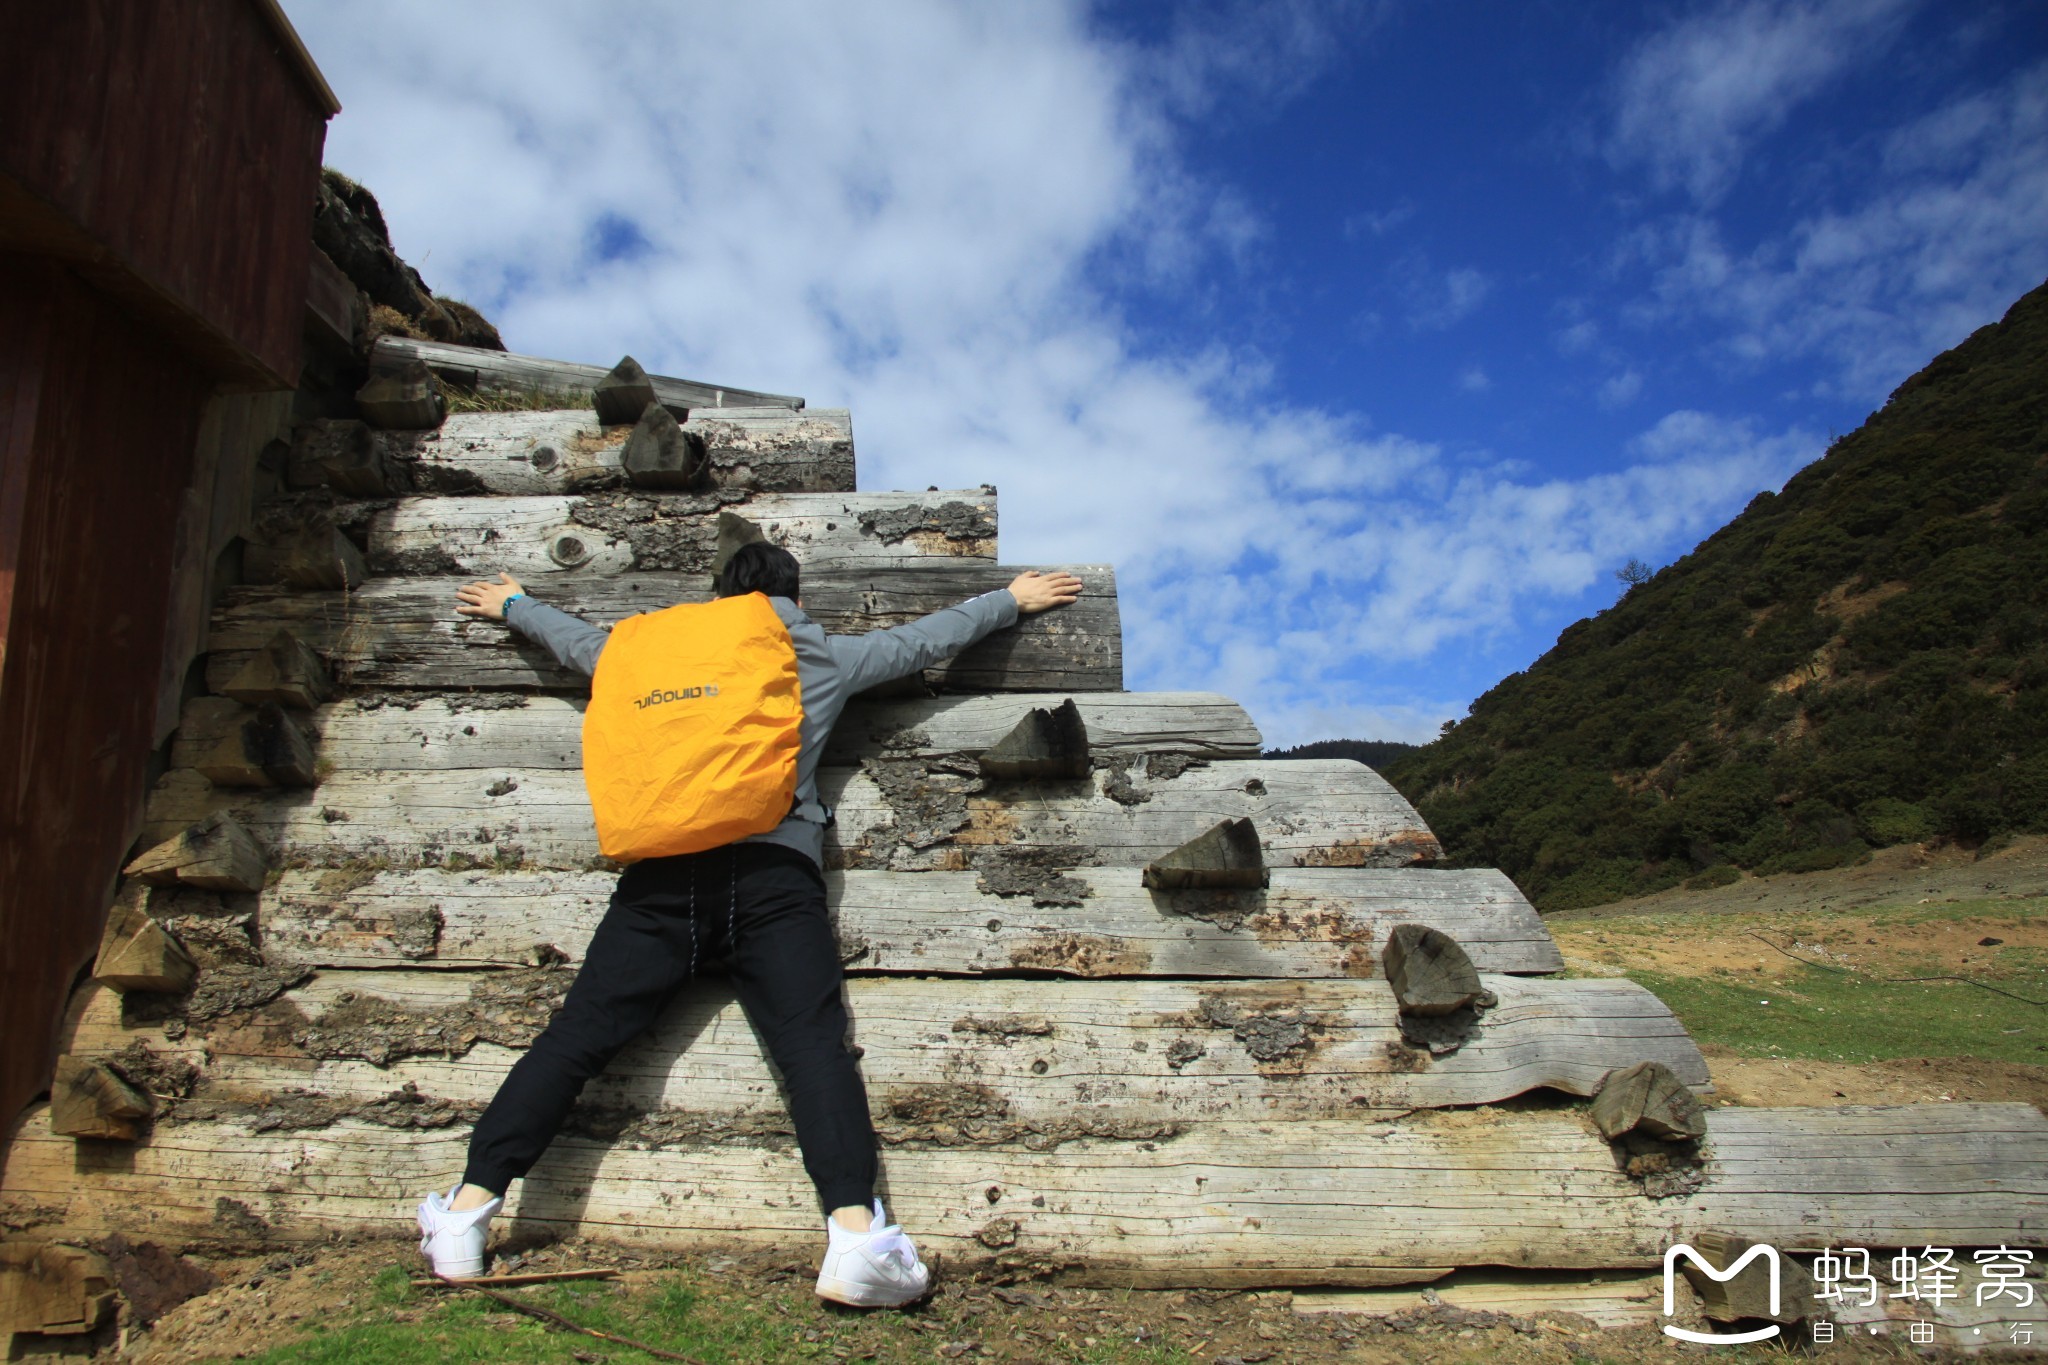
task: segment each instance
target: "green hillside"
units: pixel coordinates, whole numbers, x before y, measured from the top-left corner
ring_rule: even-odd
[[[1881,410],[1774,494],[1760,494],[1734,521],[1606,611],[1568,627],[1549,654],[1487,692],[1445,736],[1390,765],[1386,775],[1420,808],[1455,864],[1502,867],[1546,910],[1601,903],[1697,878],[1733,880],[1735,867],[1764,872],[1820,869],[1859,859],[1873,846],[1940,838],[1971,844],[2004,832],[2048,829],[2048,285],[1900,386]]]
[[[1283,749],[1265,750],[1261,756],[1267,759],[1317,759],[1348,758],[1382,771],[1401,758],[1416,751],[1417,745],[1398,741],[1372,741],[1340,739],[1319,741]]]

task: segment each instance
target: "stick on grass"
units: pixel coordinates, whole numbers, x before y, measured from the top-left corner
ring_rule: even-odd
[[[695,1357],[654,1347],[630,1338],[579,1324],[564,1316],[547,1309],[486,1287],[476,1281],[436,1276],[437,1281],[451,1288],[480,1292],[514,1311],[533,1317],[559,1329],[586,1335],[645,1353],[659,1359],[683,1362],[687,1365],[706,1365]]]

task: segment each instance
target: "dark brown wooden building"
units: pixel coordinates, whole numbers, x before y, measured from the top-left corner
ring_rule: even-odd
[[[91,962],[117,873],[135,837],[156,752],[174,726],[213,590],[231,573],[257,455],[289,419],[307,303],[311,215],[327,120],[339,107],[275,0],[28,0],[0,7],[0,1041],[0,1125],[7,1126],[51,1077],[54,1032],[72,983]]]

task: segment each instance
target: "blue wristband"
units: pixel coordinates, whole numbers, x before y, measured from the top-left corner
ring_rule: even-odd
[[[519,600],[527,595],[522,592],[511,594],[501,605],[501,618],[509,620],[509,609],[513,602]]]

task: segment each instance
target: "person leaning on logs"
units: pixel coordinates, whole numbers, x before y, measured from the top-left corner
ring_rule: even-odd
[[[892,629],[830,637],[802,611],[797,560],[779,546],[742,545],[715,582],[720,599],[762,593],[794,645],[801,711],[794,806],[774,829],[705,851],[644,859],[626,866],[561,1008],[507,1076],[472,1132],[463,1179],[446,1194],[432,1193],[419,1207],[422,1248],[438,1273],[457,1277],[481,1274],[487,1225],[512,1181],[524,1176],[548,1147],[585,1083],[651,1024],[690,979],[700,958],[725,954],[739,1000],[786,1080],[788,1104],[806,1167],[827,1212],[828,1242],[816,1293],[855,1306],[890,1306],[915,1301],[930,1285],[911,1240],[887,1219],[876,1195],[877,1151],[864,1086],[847,1046],[841,967],[821,870],[827,811],[819,802],[815,771],[831,730],[850,696],[933,665],[1019,618],[1076,601],[1083,584],[1072,574],[1025,572],[1004,588]],[[457,590],[459,614],[505,623],[546,647],[568,668],[594,675],[608,633],[531,597],[509,574],[496,583],[473,582]]]

